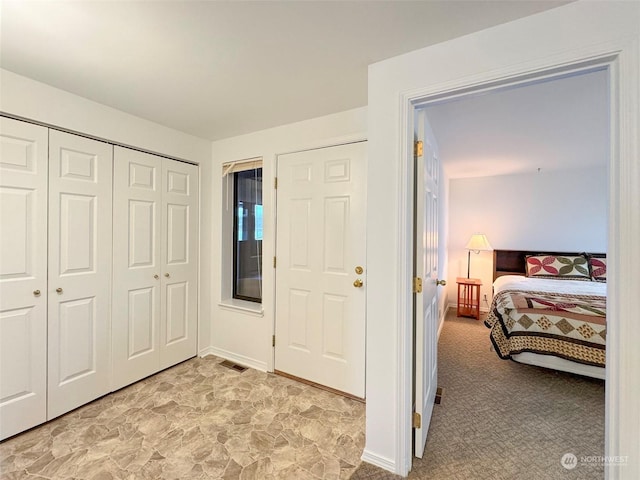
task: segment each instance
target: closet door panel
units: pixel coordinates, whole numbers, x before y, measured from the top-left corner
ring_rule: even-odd
[[[49,287],[48,419],[53,418],[110,392],[111,357],[110,353],[112,237],[112,145],[57,131],[51,130],[49,149]]]
[[[47,179],[48,132],[46,128],[7,118],[0,118],[0,440],[46,421],[47,321]]]
[[[198,250],[198,208],[199,202],[198,167],[181,162],[163,159],[162,178],[162,222],[163,226],[162,241],[162,289],[163,306],[161,316],[160,348],[161,369],[166,368],[196,355],[197,351],[197,294]]]
[[[114,389],[120,388],[159,371],[160,355],[159,345],[161,290],[160,232],[161,186],[162,159],[152,155],[120,147],[114,147],[114,247],[113,341]]]

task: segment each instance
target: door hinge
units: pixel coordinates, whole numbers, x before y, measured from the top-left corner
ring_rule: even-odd
[[[423,289],[422,282],[422,278],[418,277],[414,277],[413,280],[413,293],[421,293]]]
[[[423,141],[415,141],[414,146],[414,155],[415,157],[419,157],[423,156]]]
[[[276,260],[276,256],[274,256],[273,259],[273,268],[276,268],[276,262],[277,264]]]
[[[277,189],[278,187],[278,178],[276,177],[274,177],[274,189]]]
[[[412,427],[415,428],[421,428],[421,414],[416,412],[413,413],[412,422]]]
[[[276,343],[276,336],[274,335],[272,335],[272,347],[275,347]]]

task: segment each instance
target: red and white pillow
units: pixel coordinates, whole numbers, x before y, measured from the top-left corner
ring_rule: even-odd
[[[531,255],[526,257],[526,274],[528,277],[549,278],[556,278],[580,280],[591,280],[589,264],[587,257],[582,255],[571,256],[563,255]]]
[[[594,281],[603,282],[607,282],[607,261],[606,256],[589,256],[589,266],[591,278]]]

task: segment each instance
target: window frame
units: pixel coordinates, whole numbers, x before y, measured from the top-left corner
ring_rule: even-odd
[[[238,182],[240,178],[239,174],[248,171],[257,173],[261,169],[260,175],[261,183],[263,176],[262,167],[238,171],[231,173],[233,176],[233,205],[232,209],[233,219],[233,231],[232,254],[232,298],[255,303],[262,304],[262,289],[260,289],[260,297],[252,297],[237,293],[238,279],[238,255],[239,245],[238,234],[239,220],[238,209],[239,205],[238,200]],[[260,255],[260,283],[263,275],[262,263],[262,255]],[[255,231],[255,221],[253,228]],[[259,243],[262,244],[262,238]],[[258,177],[255,174],[254,178]]]

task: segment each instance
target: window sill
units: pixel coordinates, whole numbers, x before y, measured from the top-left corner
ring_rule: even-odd
[[[261,317],[264,316],[264,310],[262,304],[236,299],[231,298],[220,301],[218,305],[223,309],[233,311],[245,313],[252,315]]]

